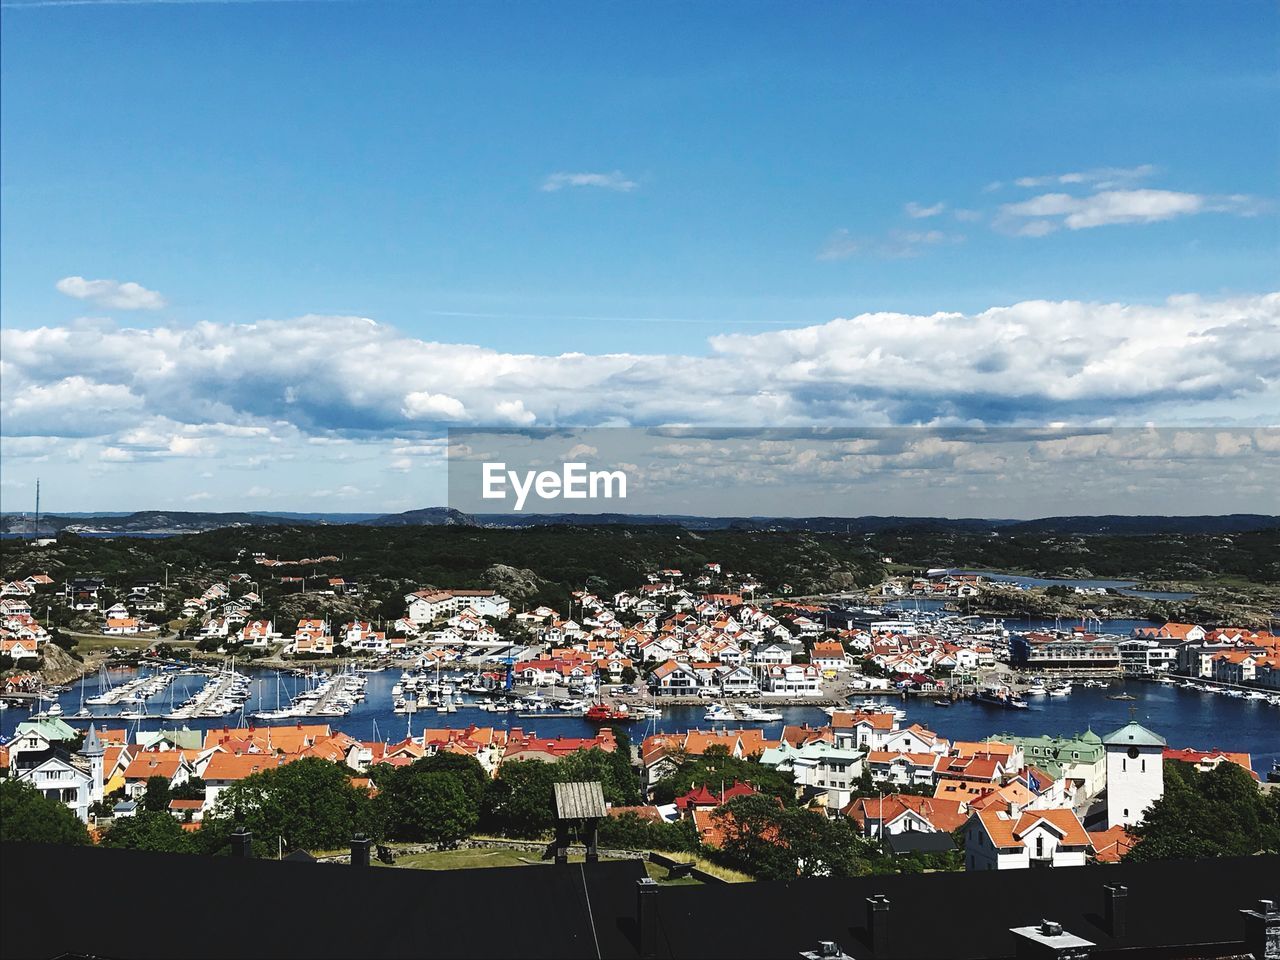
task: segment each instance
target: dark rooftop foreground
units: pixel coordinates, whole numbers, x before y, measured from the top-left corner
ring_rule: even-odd
[[[1138,958],[1245,956],[1271,927],[1280,946],[1280,911],[1267,918],[1259,900],[1280,900],[1280,856],[1058,869],[762,883],[661,887],[644,880],[643,865],[634,861],[439,872],[7,843],[0,850],[0,955],[10,958],[74,955],[114,958],[227,957],[566,957],[794,958],[831,940],[850,957],[945,958],[1013,957],[1017,951],[1048,949],[1040,924],[1049,918],[1072,940],[1093,944],[1082,956]],[[87,923],[81,906],[86,898],[108,910]],[[1011,928],[1036,928],[1019,938]],[[109,920],[118,899],[119,921]]]

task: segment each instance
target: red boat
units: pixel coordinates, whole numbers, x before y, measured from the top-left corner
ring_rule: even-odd
[[[629,714],[625,708],[618,710],[613,709],[603,704],[596,704],[587,709],[584,715],[584,719],[594,722],[627,722],[637,719]]]

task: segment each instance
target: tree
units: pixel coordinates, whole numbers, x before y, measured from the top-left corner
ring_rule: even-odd
[[[485,789],[491,778],[477,759],[469,755],[447,752],[439,752],[431,756],[418,759],[407,769],[425,773],[448,773],[455,776],[466,793],[473,806],[478,810]]]
[[[169,779],[158,775],[147,778],[142,804],[144,811],[167,811],[172,796]]]
[[[615,751],[607,752],[597,747],[587,750],[580,750],[566,756],[553,765],[555,782],[588,781],[600,781],[606,802],[619,805],[633,805],[639,801],[639,782],[629,763],[629,742],[619,744]]]
[[[167,812],[155,810],[144,810],[131,817],[117,818],[106,831],[101,842],[104,847],[126,848],[169,853],[189,853],[196,852],[198,845],[192,834],[185,830],[179,821]]]
[[[1280,798],[1274,794],[1264,795],[1248,772],[1236,764],[1224,762],[1207,772],[1198,771],[1193,765],[1168,760],[1164,764],[1164,795],[1145,812],[1143,822],[1133,829],[1139,841],[1124,858],[1138,862],[1168,859],[1238,856],[1280,851]],[[1204,828],[1209,822],[1215,826],[1210,830]]]
[[[705,785],[718,793],[722,782],[726,787],[737,781],[751,783],[756,789],[789,805],[795,803],[795,784],[790,775],[754,761],[730,756],[722,746],[716,744],[700,756],[686,758],[685,763],[657,782],[652,791],[655,803],[668,803],[696,786]]]
[[[618,816],[610,816],[600,822],[598,838],[600,845],[607,848],[640,850],[695,851],[699,848],[699,840],[692,820],[683,819],[670,823],[645,819],[632,812],[628,811]]]
[[[845,818],[831,820],[823,814],[807,809],[781,806],[774,797],[758,794],[735,799],[716,813],[715,818],[724,838],[718,857],[735,868],[764,880],[814,876],[848,877],[868,872],[867,860],[871,853],[867,842],[859,836],[851,821]]]
[[[170,799],[204,799],[206,792],[204,779],[197,776],[191,776],[181,785],[170,790]]]
[[[46,797],[29,783],[6,778],[0,781],[0,841],[51,843],[79,845],[88,844],[90,839],[87,829],[71,810],[61,803]]]
[[[555,777],[552,765],[537,760],[507,762],[500,767],[498,776],[487,787],[483,800],[481,822],[486,828],[507,836],[526,838],[536,838],[544,835],[552,828],[554,821],[553,797]]]
[[[461,839],[473,833],[478,822],[480,792],[468,771],[436,769],[416,764],[399,770],[380,789],[374,805],[384,835],[392,839],[414,841],[447,842]]]
[[[378,834],[369,796],[351,783],[350,769],[318,758],[305,758],[249,776],[220,793],[216,810],[205,816],[205,827],[211,829],[206,839],[220,847],[232,828],[231,821],[235,810],[241,811],[245,825],[254,835],[256,841],[275,851],[280,840],[289,849],[333,849],[345,847],[356,833]]]
[[[637,670],[631,665],[625,665],[620,672],[620,679],[623,684],[628,685],[634,684],[638,677]]]

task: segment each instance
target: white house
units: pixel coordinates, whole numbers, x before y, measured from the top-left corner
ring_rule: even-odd
[[[785,696],[806,696],[817,697],[822,695],[818,668],[810,664],[789,664],[791,665],[769,667],[766,676],[766,688],[771,694]]]
[[[17,780],[28,782],[48,798],[64,804],[83,822],[87,822],[90,805],[103,799],[103,769],[104,747],[96,732],[96,727],[91,725],[78,755],[72,758],[55,751],[35,765],[17,771]],[[47,746],[48,741],[41,738]]]
[[[657,695],[677,696],[697,695],[702,687],[697,674],[688,664],[672,660],[669,660],[655,668],[652,674],[652,685]]]
[[[1043,867],[1085,866],[1091,843],[1088,834],[1073,810],[1055,809],[1028,811],[1015,815],[1002,808],[991,807],[971,815],[964,828],[966,871],[1022,869],[1034,866]]]

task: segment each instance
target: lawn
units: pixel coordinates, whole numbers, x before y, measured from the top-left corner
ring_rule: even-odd
[[[142,650],[157,642],[157,634],[128,636],[98,635],[82,633],[73,633],[76,640],[76,651],[82,654],[86,652],[116,648],[123,650]]]
[[[413,854],[397,856],[394,866],[431,870],[467,869],[485,867],[507,867],[540,864],[537,852],[514,850],[503,848],[472,848],[464,849]]]
[[[438,870],[466,869],[490,867],[537,866],[551,865],[551,861],[542,861],[536,852],[496,848],[476,848],[413,854],[398,856],[394,866],[415,869]],[[667,869],[659,865],[646,862],[645,866],[649,877],[661,883],[668,883],[681,885],[698,883],[698,881],[688,877],[670,880]],[[581,862],[583,858],[579,855],[570,856],[570,862]]]

